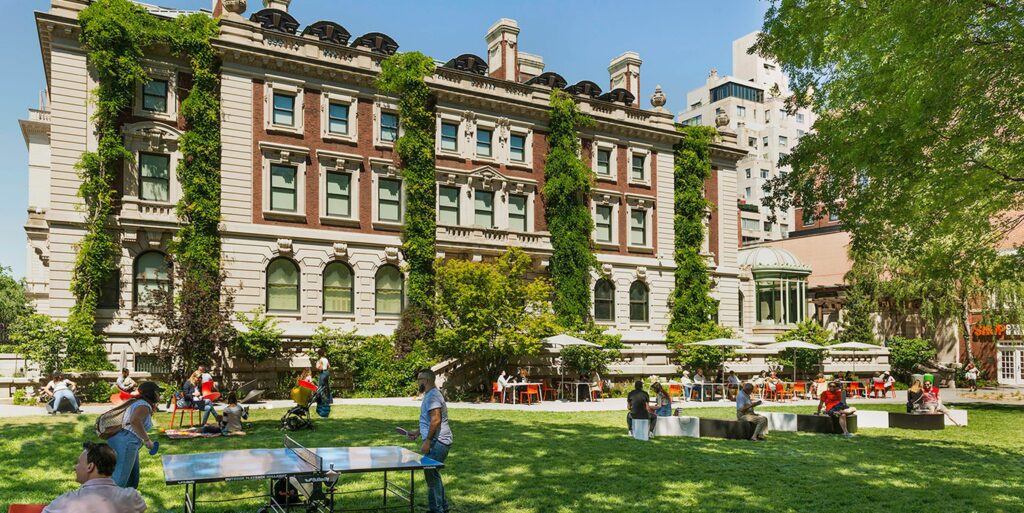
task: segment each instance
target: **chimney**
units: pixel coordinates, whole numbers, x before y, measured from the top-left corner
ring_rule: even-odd
[[[269,8],[278,9],[287,13],[290,2],[293,0],[263,0],[264,8]]]
[[[612,60],[608,68],[610,76],[610,88],[613,90],[617,88],[622,88],[633,94],[635,99],[631,106],[639,108],[640,88],[640,67],[642,63],[639,55],[636,52],[628,51]]]
[[[543,73],[545,66],[543,58],[540,56],[523,52],[517,52],[518,61],[519,81],[524,82]]]
[[[487,58],[489,75],[494,78],[519,82],[517,41],[520,30],[516,21],[511,19],[503,18],[492,24],[485,37],[488,48]]]

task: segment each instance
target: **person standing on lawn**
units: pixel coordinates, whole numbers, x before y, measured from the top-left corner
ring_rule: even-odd
[[[142,446],[152,450],[154,442],[148,437],[148,431],[153,428],[152,416],[160,399],[160,394],[163,390],[155,382],[147,381],[139,385],[140,398],[127,407],[122,418],[122,428],[107,441],[116,454],[116,466],[111,477],[116,484],[123,488],[137,488],[139,481],[139,453]]]
[[[326,356],[326,351],[322,348],[318,350],[318,359],[316,365],[316,370],[320,372],[317,384],[318,388],[323,388],[324,390],[322,394],[326,401],[331,401],[331,394],[329,385],[330,377],[329,368],[330,370],[330,364]]]
[[[420,452],[425,456],[443,464],[447,458],[453,440],[453,436],[448,421],[448,411],[444,397],[436,386],[436,375],[431,369],[423,369],[417,376],[418,388],[423,394],[418,429],[407,432],[410,439],[422,438]],[[428,488],[428,508],[431,513],[447,513],[451,509],[445,491],[439,469],[423,469]]]
[[[968,382],[971,392],[977,391],[977,383],[979,372],[976,366],[972,363],[968,363],[965,369],[965,377]]]
[[[754,407],[760,405],[762,401],[752,402],[750,396],[754,389],[753,384],[748,382],[743,385],[743,387],[737,395],[736,401],[737,419],[755,424],[755,429],[750,441],[764,441],[766,438],[765,433],[767,429],[768,418],[758,415],[754,411]]]
[[[847,416],[855,414],[857,410],[847,405],[843,398],[843,394],[837,381],[829,382],[828,389],[820,395],[816,416],[820,414],[822,410],[822,406],[825,406],[825,410],[828,415],[834,417],[838,417],[839,424],[843,432],[843,436],[850,438],[855,436],[847,430]]]

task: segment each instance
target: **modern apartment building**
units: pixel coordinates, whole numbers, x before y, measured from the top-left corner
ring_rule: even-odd
[[[222,157],[221,237],[224,266],[240,313],[261,307],[280,322],[286,337],[301,341],[322,324],[372,335],[394,331],[406,302],[400,235],[405,209],[405,190],[393,149],[402,129],[395,98],[379,94],[373,85],[383,59],[399,50],[399,43],[389,35],[373,32],[358,36],[335,21],[297,20],[287,11],[290,1],[271,0],[252,13],[238,13],[237,3],[214,1],[212,13],[222,19],[214,46],[221,61]],[[514,245],[533,255],[537,274],[544,274],[551,249],[542,196],[550,93],[556,88],[570,92],[596,123],[582,134],[582,160],[596,172],[596,187],[591,198],[599,267],[593,274],[594,318],[632,346],[619,370],[625,374],[674,372],[663,341],[673,280],[673,148],[679,134],[659,90],[652,99],[653,108],[640,108],[640,56],[629,51],[610,61],[607,77],[570,83],[545,67],[544,58],[519,51],[517,22],[502,18],[484,33],[486,58],[469,53],[444,58],[427,82],[436,95],[437,252],[440,257],[487,261]],[[178,109],[189,90],[189,67],[158,48],[145,56],[151,80],[138,84],[136,102],[121,131],[135,161],[126,163],[118,179],[115,221],[122,254],[99,313],[114,363],[143,368],[150,348],[133,334],[132,314],[151,288],[174,286],[166,250],[179,225],[173,206],[182,193],[175,174],[183,125]],[[69,289],[77,244],[84,232],[75,164],[83,151],[95,148],[89,91],[96,86],[79,40],[78,13],[89,3],[85,0],[53,0],[49,11],[36,14],[49,102],[22,123],[30,155],[28,283],[39,311],[64,319],[75,300]],[[717,206],[707,221],[709,233],[704,249],[721,306],[718,321],[740,329],[741,272],[737,264],[736,162],[747,153],[728,129],[712,147],[713,174],[706,192]],[[153,7],[153,15],[174,16],[178,11]]]
[[[737,134],[738,142],[750,153],[737,164],[740,217],[740,240],[742,244],[786,238],[800,220],[795,218],[793,210],[778,213],[776,222],[770,221],[770,213],[761,205],[766,182],[789,171],[788,166],[778,166],[779,159],[788,154],[806,132],[810,130],[815,120],[815,114],[805,107],[791,114],[786,110],[785,99],[792,94],[787,85],[787,80],[777,63],[747,52],[757,38],[756,31],[734,41],[732,49],[733,69],[731,75],[720,76],[716,70],[711,70],[705,84],[687,93],[687,109],[678,116],[682,124],[701,124],[728,128]]]

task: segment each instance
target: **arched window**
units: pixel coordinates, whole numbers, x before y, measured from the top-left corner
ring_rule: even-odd
[[[635,322],[648,322],[648,316],[649,312],[648,303],[648,288],[642,281],[634,281],[631,286],[629,291],[630,303],[630,321]]]
[[[376,314],[401,314],[404,300],[404,287],[403,276],[397,267],[390,265],[385,265],[380,268],[376,274],[375,281]]]
[[[151,251],[140,254],[136,259],[134,268],[133,306],[153,306],[165,298],[160,296],[172,292],[172,265],[167,255],[158,251]]]
[[[597,281],[594,291],[594,314],[595,320],[602,321],[615,321],[614,286],[609,280],[603,278]]]
[[[295,263],[286,258],[276,258],[269,263],[266,274],[266,305],[267,311],[299,311],[299,268]]]
[[[334,262],[326,265],[323,276],[323,308],[325,313],[353,313],[354,296],[353,281],[353,270],[344,262]]]

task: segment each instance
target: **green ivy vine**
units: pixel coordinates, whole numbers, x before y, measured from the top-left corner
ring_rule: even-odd
[[[710,321],[717,308],[717,301],[710,296],[711,285],[705,261],[700,252],[705,234],[703,220],[709,204],[704,195],[704,182],[711,174],[710,155],[710,144],[716,134],[715,128],[704,126],[687,126],[678,128],[683,137],[675,148],[674,163],[674,223],[675,239],[674,262],[676,266],[674,288],[670,297],[671,320],[668,329],[670,333],[688,333],[700,329]]]
[[[376,85],[381,93],[398,97],[399,115],[403,132],[395,143],[395,151],[399,157],[406,198],[406,212],[402,233],[403,251],[408,267],[408,295],[411,306],[425,314],[425,318],[431,317],[435,286],[434,262],[436,255],[435,186],[436,182],[434,162],[435,126],[435,98],[424,78],[434,74],[435,64],[431,58],[419,52],[398,53],[383,61]]]
[[[552,304],[560,323],[567,327],[579,327],[590,318],[590,272],[597,264],[591,236],[594,226],[589,204],[594,181],[593,173],[578,156],[580,150],[579,129],[593,125],[592,119],[581,111],[571,96],[562,91],[556,90],[551,93],[549,148],[545,163],[543,192],[546,208],[545,213],[553,251],[549,266],[555,292]]]

